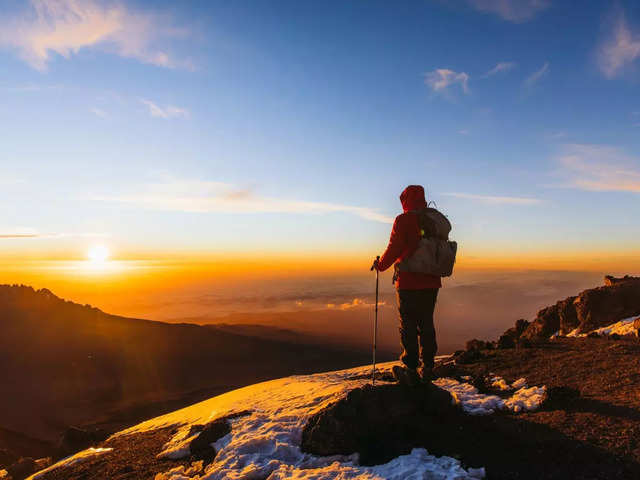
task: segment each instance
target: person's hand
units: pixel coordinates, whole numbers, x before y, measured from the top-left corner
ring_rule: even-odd
[[[375,260],[374,260],[370,270],[372,271],[377,270],[378,270],[378,268],[380,256],[377,256]]]

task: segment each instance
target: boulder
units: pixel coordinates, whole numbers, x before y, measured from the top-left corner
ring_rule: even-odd
[[[206,425],[195,425],[191,427],[190,435],[201,429],[200,434],[191,442],[189,446],[191,454],[198,460],[203,460],[204,465],[211,463],[217,454],[215,448],[211,445],[224,436],[231,432],[231,427],[228,421],[223,418],[212,422]]]
[[[497,343],[497,349],[506,349],[515,348],[522,334],[526,331],[529,326],[529,322],[523,319],[516,320],[515,326],[507,330],[499,339]]]
[[[429,434],[429,430],[450,420],[452,425],[456,425],[458,420],[452,420],[461,414],[459,409],[453,405],[450,394],[432,385],[422,385],[412,388],[396,384],[373,387],[369,385],[353,390],[344,398],[330,405],[311,417],[303,428],[301,447],[302,451],[322,456],[359,454],[360,464],[365,465],[384,463],[401,454],[406,454]]]

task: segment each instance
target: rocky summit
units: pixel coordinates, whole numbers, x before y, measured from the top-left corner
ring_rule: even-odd
[[[640,315],[640,277],[627,276],[619,278],[606,275],[604,285],[596,288],[586,290],[575,296],[569,297],[539,311],[536,318],[523,329],[525,325],[521,320],[515,328],[504,333],[510,339],[503,339],[502,343],[510,346],[520,340],[538,341],[547,339],[554,334],[566,335],[572,332],[576,334],[587,333],[596,329],[610,325],[624,319]]]

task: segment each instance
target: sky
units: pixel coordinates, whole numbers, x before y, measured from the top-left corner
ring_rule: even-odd
[[[147,277],[154,277],[153,261],[191,266],[183,277],[203,268],[222,276],[264,269],[291,271],[365,268],[385,248],[392,221],[400,211],[399,195],[407,184],[424,184],[430,200],[453,221],[452,238],[460,242],[459,268],[510,268],[618,271],[640,270],[640,221],[640,5],[636,2],[564,2],[550,0],[290,1],[218,1],[4,0],[0,14],[0,255],[4,281],[30,281],[46,261],[84,261],[98,245],[107,249],[112,262],[101,273],[130,271],[136,265],[115,262],[144,262]],[[80,267],[53,270],[57,281]]]

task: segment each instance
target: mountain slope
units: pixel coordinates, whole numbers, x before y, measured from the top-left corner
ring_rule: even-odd
[[[46,480],[114,478],[170,480],[261,479],[313,479],[317,480],[434,478],[445,479],[483,478],[484,472],[489,479],[579,479],[640,478],[640,451],[636,442],[640,431],[640,373],[637,360],[640,349],[637,339],[572,338],[556,340],[527,349],[489,350],[477,361],[463,365],[442,364],[438,371],[452,378],[436,380],[435,384],[450,392],[463,409],[456,415],[440,415],[429,422],[415,416],[411,406],[411,390],[382,381],[374,388],[368,387],[370,367],[313,375],[289,377],[245,387],[140,424],[117,434],[80,458],[72,458],[36,478]],[[361,465],[353,450],[324,456],[313,454],[303,447],[306,428],[317,415],[327,417],[314,425],[323,425],[325,441],[340,443],[337,433],[341,431],[374,444],[383,455],[382,461]],[[507,406],[527,390],[523,383],[546,385],[547,399],[540,409],[539,398],[523,410],[510,409],[496,414],[485,408],[482,415],[471,415],[482,404],[489,406],[500,404],[499,394]],[[394,443],[406,436],[381,435],[366,439],[358,429],[373,423],[384,424],[393,418],[388,428],[417,429],[411,445]],[[382,364],[380,380],[387,380],[390,364]],[[210,450],[203,455],[203,444]]]
[[[47,290],[36,291],[25,286],[0,286],[0,376],[3,380],[0,398],[0,427],[51,442],[56,441],[62,431],[71,425],[100,424],[113,431],[140,420],[240,386],[295,373],[329,370],[364,363],[370,353],[323,347],[300,335],[284,341],[232,333],[232,329],[220,329],[187,324],[169,324],[109,315],[95,308],[62,300]]]

